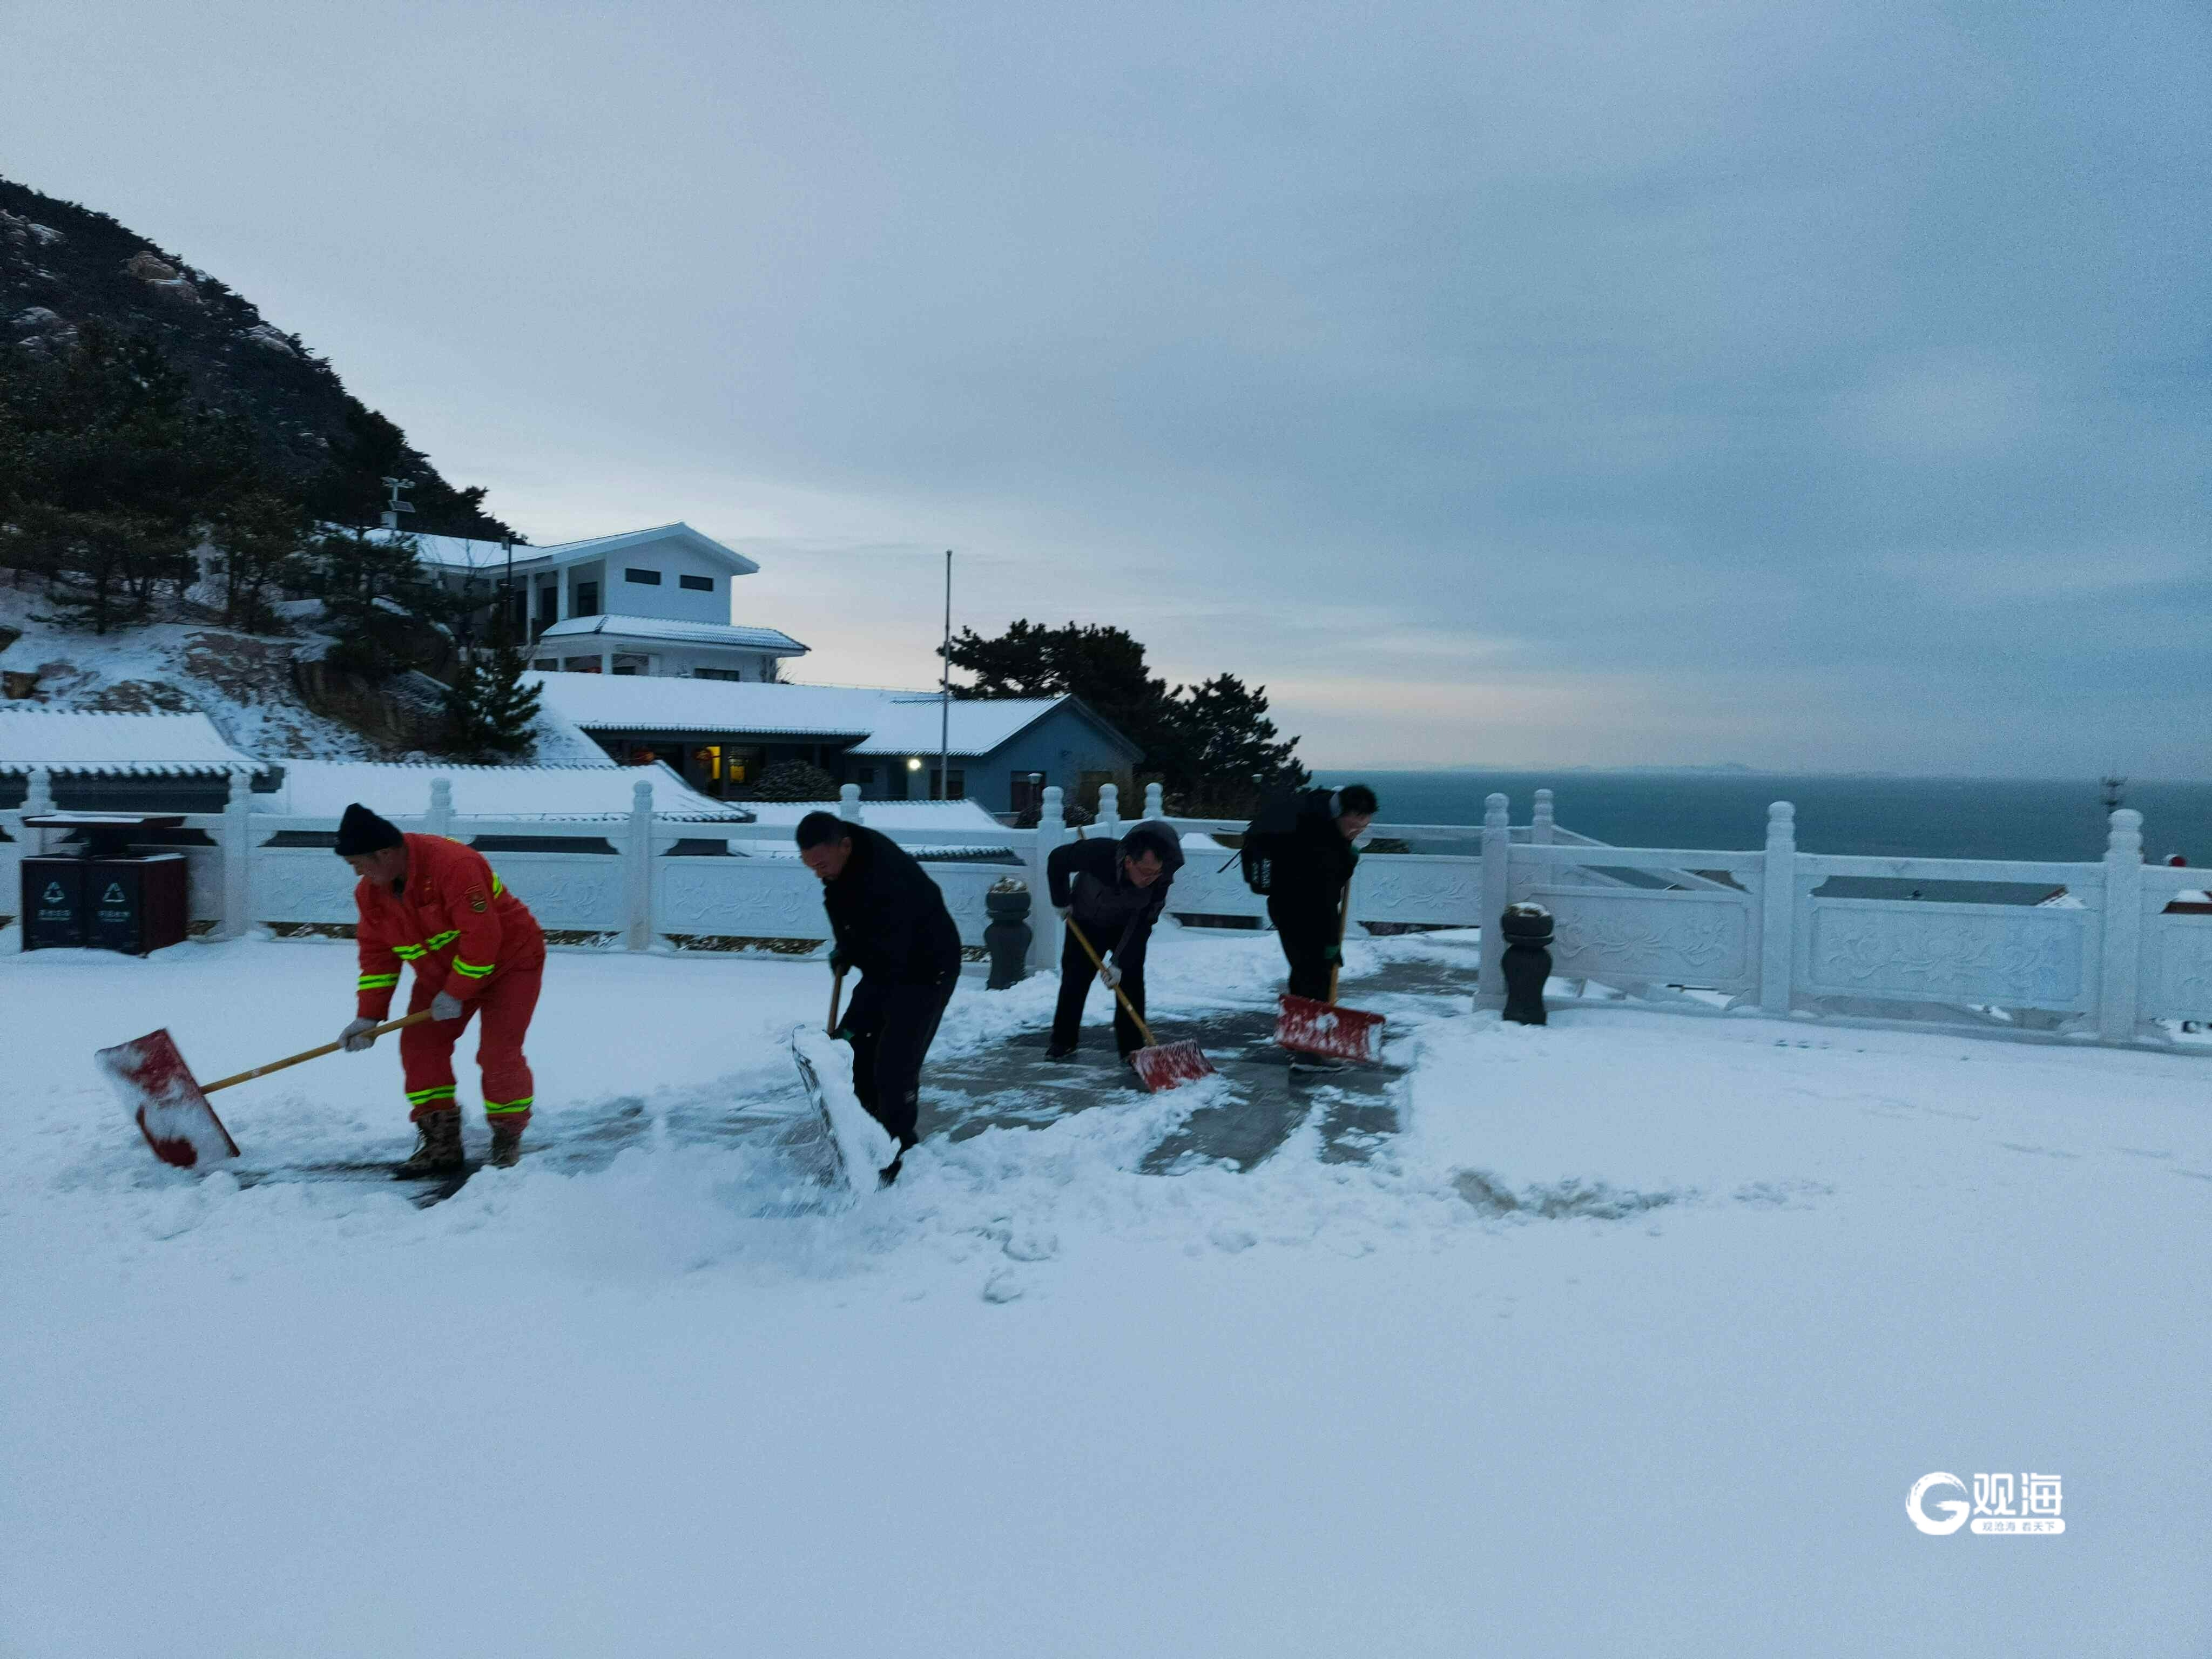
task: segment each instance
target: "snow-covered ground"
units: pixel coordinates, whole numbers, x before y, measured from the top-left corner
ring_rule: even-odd
[[[1459,971],[1465,946],[1438,935],[1356,946],[1348,1001],[1365,977],[1391,1015],[1400,1127],[1348,1154],[1323,1133],[1332,1082],[1263,1162],[1139,1166],[1194,1112],[1235,1113],[1249,1079],[1149,1097],[1119,1086],[1095,1030],[1087,1109],[926,1139],[896,1189],[838,1209],[815,1182],[819,1144],[794,1095],[786,1030],[825,1008],[819,963],[556,954],[532,1042],[540,1113],[526,1162],[419,1212],[393,1184],[287,1174],[405,1149],[394,1052],[329,1058],[215,1097],[246,1155],[240,1175],[193,1179],[156,1165],[93,1072],[91,1049],[165,1024],[204,1079],[327,1039],[350,1013],[350,947],[308,942],[187,945],[144,962],[76,952],[0,957],[0,1652],[10,1655],[1771,1655],[2205,1653],[2211,1632],[2211,1074],[2199,1059],[1575,1006],[1540,1030],[1505,1026],[1413,981]],[[1907,1489],[1934,1471],[2059,1474],[2063,1536],[1923,1536],[1905,1518]],[[1261,1006],[1279,964],[1266,936],[1166,932],[1156,948],[1153,1002],[1166,1037],[1209,1011]],[[1047,1018],[1048,983],[992,994],[971,979],[956,998],[937,1052],[943,1076]]]

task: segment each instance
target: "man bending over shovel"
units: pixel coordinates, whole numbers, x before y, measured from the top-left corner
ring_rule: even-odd
[[[851,968],[862,974],[836,1032],[852,1046],[854,1092],[896,1142],[897,1152],[880,1176],[895,1181],[904,1152],[916,1144],[920,1070],[957,981],[961,960],[959,937],[938,887],[915,860],[882,834],[819,811],[802,817],[795,834],[801,859],[823,884],[824,906],[834,937],[830,966],[840,977]]]
[[[538,1000],[546,956],[543,933],[531,911],[503,885],[480,853],[449,838],[403,832],[356,802],[343,816],[336,849],[361,878],[356,889],[360,972],[356,1016],[340,1036],[349,1053],[369,1048],[374,1027],[386,1019],[403,960],[414,967],[409,1012],[428,1009],[433,1018],[399,1033],[404,1087],[419,1139],[411,1156],[395,1169],[402,1176],[429,1175],[459,1169],[464,1160],[453,1053],[471,1018],[482,1014],[477,1060],[492,1143],[489,1163],[502,1169],[516,1164],[532,1104],[533,1080],[521,1047]]]
[[[1046,860],[1050,901],[1063,921],[1073,921],[1097,949],[1112,958],[1095,969],[1097,977],[1127,1000],[1114,999],[1115,1044],[1124,1061],[1149,1042],[1137,1026],[1145,1012],[1144,967],[1148,939],[1163,909],[1175,872],[1184,861],[1179,837],[1164,824],[1147,822],[1133,826],[1118,842],[1089,837],[1055,848]],[[1090,954],[1072,928],[1063,939],[1061,980],[1047,1058],[1066,1060],[1076,1053],[1082,1012],[1094,971]]]

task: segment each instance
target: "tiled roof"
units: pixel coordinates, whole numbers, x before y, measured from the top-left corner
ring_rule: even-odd
[[[810,648],[777,629],[621,614],[606,614],[566,619],[546,629],[540,640],[572,638],[592,635],[626,638],[733,647],[783,655],[804,654]]]
[[[38,766],[61,772],[123,775],[168,775],[265,770],[265,763],[228,745],[204,714],[123,714],[67,710],[0,708],[0,772],[25,773]]]
[[[287,761],[283,782],[275,794],[254,798],[257,810],[304,817],[337,817],[355,800],[386,817],[420,817],[428,810],[433,780],[450,781],[454,812],[464,817],[545,819],[612,818],[629,816],[638,782],[651,783],[655,815],[663,817],[749,822],[751,813],[738,804],[714,801],[693,791],[665,764],[646,766],[477,766],[303,761]]]

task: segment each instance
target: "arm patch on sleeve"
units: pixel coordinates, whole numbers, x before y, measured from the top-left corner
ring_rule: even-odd
[[[477,884],[468,889],[466,896],[471,910],[477,913],[486,912],[488,906],[488,897],[483,887]]]

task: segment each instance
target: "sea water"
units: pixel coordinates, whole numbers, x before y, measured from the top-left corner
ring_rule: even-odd
[[[1316,783],[1366,782],[1377,791],[1384,823],[1478,825],[1489,793],[1506,793],[1513,823],[1528,823],[1536,788],[1553,790],[1555,821],[1569,830],[1616,846],[1753,851],[1764,846],[1769,802],[1788,800],[1796,807],[1796,845],[1805,852],[1875,856],[2087,862],[2104,857],[2107,830],[2102,785],[2094,777],[2039,781],[1653,769],[1623,771],[1328,771],[1316,774]],[[2212,865],[2212,781],[2128,781],[2122,803],[2143,813],[2144,854],[2150,862],[2183,853],[2191,865]]]

